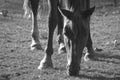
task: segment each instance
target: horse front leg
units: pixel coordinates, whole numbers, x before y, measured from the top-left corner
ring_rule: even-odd
[[[39,0],[33,1],[35,0],[31,0],[31,4],[32,16],[32,29],[31,33],[32,35],[32,39],[31,50],[37,49],[38,50],[43,50],[40,43],[39,38],[39,31],[37,23],[37,16],[38,12]],[[36,5],[35,6],[35,4],[36,4]]]
[[[53,67],[51,56],[52,58],[53,50],[53,37],[54,31],[56,27],[58,21],[56,20],[58,20],[57,13],[56,14],[57,7],[55,7],[56,6],[58,5],[56,4],[53,5],[55,6],[50,8],[53,8],[50,10],[49,19],[48,25],[49,31],[48,38],[48,42],[46,48],[46,52],[43,59],[42,59],[38,68],[38,69],[42,70],[40,69],[51,68]],[[54,2],[51,1],[57,1],[55,0],[50,0],[50,4]]]

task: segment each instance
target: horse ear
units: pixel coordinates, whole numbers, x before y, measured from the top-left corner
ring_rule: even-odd
[[[58,10],[62,16],[67,18],[71,20],[73,15],[73,13],[67,10],[63,9],[62,9],[58,7]]]
[[[82,12],[82,16],[83,18],[87,18],[91,16],[95,9],[95,6],[87,10]]]

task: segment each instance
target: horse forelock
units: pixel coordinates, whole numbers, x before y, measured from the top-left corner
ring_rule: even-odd
[[[68,0],[68,6],[74,10],[79,9],[80,9],[80,4],[81,6],[80,1],[81,0]]]

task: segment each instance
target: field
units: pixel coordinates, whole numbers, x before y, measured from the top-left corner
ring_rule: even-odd
[[[45,53],[45,51],[36,51],[38,50],[31,51],[29,45],[30,47],[31,41],[31,18],[30,20],[23,18],[23,10],[19,11],[10,9],[8,15],[8,17],[4,17],[0,14],[0,80],[120,80],[120,47],[119,43],[120,37],[120,8],[118,7],[107,6],[102,8],[97,8],[94,13],[91,17],[91,34],[94,48],[101,48],[104,50],[96,53],[97,60],[91,60],[86,62],[82,59],[80,74],[78,77],[71,77],[66,74],[66,65],[67,63],[66,54],[58,54],[57,49],[58,49],[58,45],[56,41],[56,32],[55,30],[54,41],[54,53],[52,57],[54,68],[52,69],[48,69],[41,71],[40,71],[36,68],[40,65],[39,64]],[[47,11],[44,15],[44,13],[41,14],[41,19],[37,21],[39,22],[40,39],[42,47],[45,48],[47,41],[48,30],[47,23]],[[115,40],[117,40],[117,44],[113,44]]]

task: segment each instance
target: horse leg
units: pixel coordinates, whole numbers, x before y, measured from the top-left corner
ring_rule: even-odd
[[[42,49],[39,39],[39,32],[37,22],[37,16],[38,12],[39,0],[30,0],[31,4],[32,16],[32,32],[31,30],[32,35],[32,39],[31,50],[38,49],[38,50],[42,50]]]
[[[58,52],[59,54],[67,52],[66,51],[66,49],[64,43],[63,28],[63,18],[59,11],[58,12],[58,37],[57,38],[59,46]]]
[[[40,69],[40,70],[45,68],[49,68],[53,67],[52,61],[51,57],[53,53],[53,37],[54,31],[56,27],[58,21],[56,20],[58,20],[57,15],[57,6],[56,1],[58,0],[49,0],[50,9],[49,18],[48,25],[49,29],[48,42],[46,49],[46,55],[45,53],[44,57],[40,63],[39,67],[37,68]]]
[[[40,15],[42,11],[41,5],[39,5],[38,10],[38,15],[37,16],[39,21],[41,19],[41,15]],[[40,3],[39,2],[39,4],[40,4]]]
[[[92,45],[92,41],[91,36],[89,31],[89,34],[86,46],[88,51],[85,55],[84,58],[85,61],[88,61],[90,59],[94,59],[95,55],[95,52]]]
[[[23,9],[24,9],[24,13],[23,17],[29,19],[31,16],[31,12],[30,5],[30,1],[28,0],[24,0]]]

